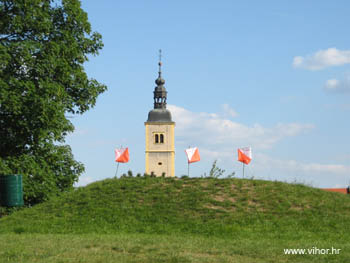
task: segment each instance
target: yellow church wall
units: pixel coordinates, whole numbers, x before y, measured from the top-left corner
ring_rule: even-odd
[[[145,169],[147,174],[149,170],[149,160],[147,150],[148,152],[149,147],[148,144],[149,146],[148,133],[148,129],[147,125],[145,125],[146,127],[145,131],[146,145],[145,161]]]
[[[146,141],[145,162],[146,173],[150,174],[153,171],[157,176],[161,176],[163,172],[168,176],[175,176],[175,163],[174,158],[175,158],[174,135],[174,129],[175,123],[171,122],[167,123],[145,122],[145,137]],[[164,143],[155,143],[155,134],[160,134],[161,132],[164,136]]]

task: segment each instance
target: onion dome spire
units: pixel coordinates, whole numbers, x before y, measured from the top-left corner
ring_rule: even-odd
[[[162,58],[161,54],[161,50],[159,50],[159,58],[158,67],[159,65],[158,77],[155,81],[156,85],[157,85],[154,90],[154,109],[153,109],[149,112],[147,122],[158,122],[173,123],[172,121],[172,117],[170,111],[166,109],[167,99],[167,92],[164,86],[165,82],[165,81],[162,77],[162,73],[161,68],[162,64],[161,59]]]
[[[161,75],[162,74],[161,69],[162,64],[161,59],[161,50],[159,50],[159,61],[158,65],[159,65],[158,77],[155,81],[156,85],[154,92],[154,109],[166,109],[167,92],[164,86],[165,82]]]

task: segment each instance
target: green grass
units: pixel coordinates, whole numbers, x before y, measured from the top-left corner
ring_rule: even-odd
[[[350,255],[350,200],[348,196],[332,193],[301,185],[257,180],[230,179],[192,178],[185,179],[144,177],[132,178],[108,179],[77,189],[62,196],[31,208],[27,208],[0,219],[0,262],[347,262]],[[303,248],[307,249],[313,247],[330,249],[334,248],[341,249],[340,255],[284,255],[283,248]]]

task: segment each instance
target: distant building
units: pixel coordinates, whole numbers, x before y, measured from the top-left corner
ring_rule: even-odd
[[[159,75],[155,82],[157,86],[154,88],[154,109],[149,112],[147,121],[145,123],[145,141],[146,145],[145,150],[145,170],[147,174],[151,174],[153,172],[156,176],[160,176],[164,175],[168,177],[175,177],[175,158],[174,135],[175,122],[173,122],[170,111],[166,109],[167,99],[167,92],[164,86],[165,82],[161,75],[161,68],[162,64],[160,58],[159,65]]]
[[[346,194],[350,194],[350,190],[349,187],[347,188],[322,188],[322,190],[333,192],[336,192]]]

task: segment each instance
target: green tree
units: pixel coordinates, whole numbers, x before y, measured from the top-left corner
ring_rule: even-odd
[[[86,12],[82,10],[79,0],[0,0],[0,139],[0,174],[11,173],[20,173],[24,175],[25,199],[28,204],[33,204],[47,199],[50,195],[70,189],[84,169],[82,164],[74,160],[69,146],[63,145],[65,136],[75,129],[65,114],[82,114],[95,105],[98,95],[106,90],[106,86],[99,83],[94,79],[89,79],[83,68],[84,62],[88,61],[89,55],[96,55],[103,46],[101,35],[92,31]]]

